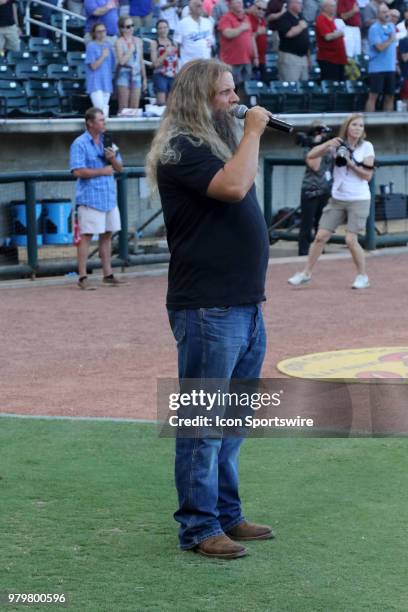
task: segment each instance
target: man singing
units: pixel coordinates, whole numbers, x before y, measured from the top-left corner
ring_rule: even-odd
[[[269,250],[267,229],[257,200],[254,183],[257,170],[260,139],[271,116],[267,110],[256,106],[247,112],[241,141],[237,138],[236,121],[229,113],[238,100],[230,67],[214,59],[189,61],[176,77],[162,123],[153,141],[147,162],[147,173],[153,185],[157,184],[161,198],[171,256],[167,302],[170,323],[178,348],[179,379],[257,379],[260,375],[265,352],[266,338],[260,303],[265,299],[264,286]],[[180,436],[176,440],[175,474],[179,503],[175,518],[180,524],[179,536],[181,549],[192,549],[205,556],[229,559],[243,556],[248,552],[238,541],[273,538],[271,527],[246,522],[242,512],[238,489],[238,456],[242,439],[237,437],[211,438],[184,438]]]

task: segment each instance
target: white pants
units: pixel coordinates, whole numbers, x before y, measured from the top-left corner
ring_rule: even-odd
[[[98,90],[91,93],[90,96],[92,103],[94,107],[99,108],[103,111],[105,118],[109,118],[109,107],[110,93],[104,92],[102,90]]]

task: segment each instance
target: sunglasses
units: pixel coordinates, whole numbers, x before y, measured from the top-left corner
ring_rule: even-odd
[[[134,28],[134,24],[128,24],[121,27],[124,29],[130,29]]]

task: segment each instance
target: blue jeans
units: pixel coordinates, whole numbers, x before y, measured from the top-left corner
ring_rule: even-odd
[[[180,507],[174,515],[176,521],[180,523],[179,536],[181,549],[191,549],[210,536],[221,535],[244,520],[238,490],[238,458],[242,438],[227,437],[222,439],[177,437],[176,442],[175,477]],[[266,338],[261,305],[254,305],[169,311],[169,321],[178,346],[178,367],[180,380],[187,378],[252,379],[259,378],[265,353]]]

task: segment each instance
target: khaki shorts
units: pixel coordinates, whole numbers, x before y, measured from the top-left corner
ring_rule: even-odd
[[[80,230],[80,234],[88,234],[92,235],[97,234],[102,234],[108,232],[118,232],[121,228],[121,224],[119,210],[117,206],[108,212],[103,212],[87,206],[79,205],[78,208],[78,221]]]
[[[370,209],[370,200],[352,201],[344,201],[331,198],[324,209],[319,224],[319,228],[330,231],[334,233],[338,226],[347,223],[347,231],[355,234],[364,233],[366,228],[366,223]]]
[[[20,41],[18,29],[16,25],[0,27],[0,51],[8,50],[15,51],[20,51]]]

